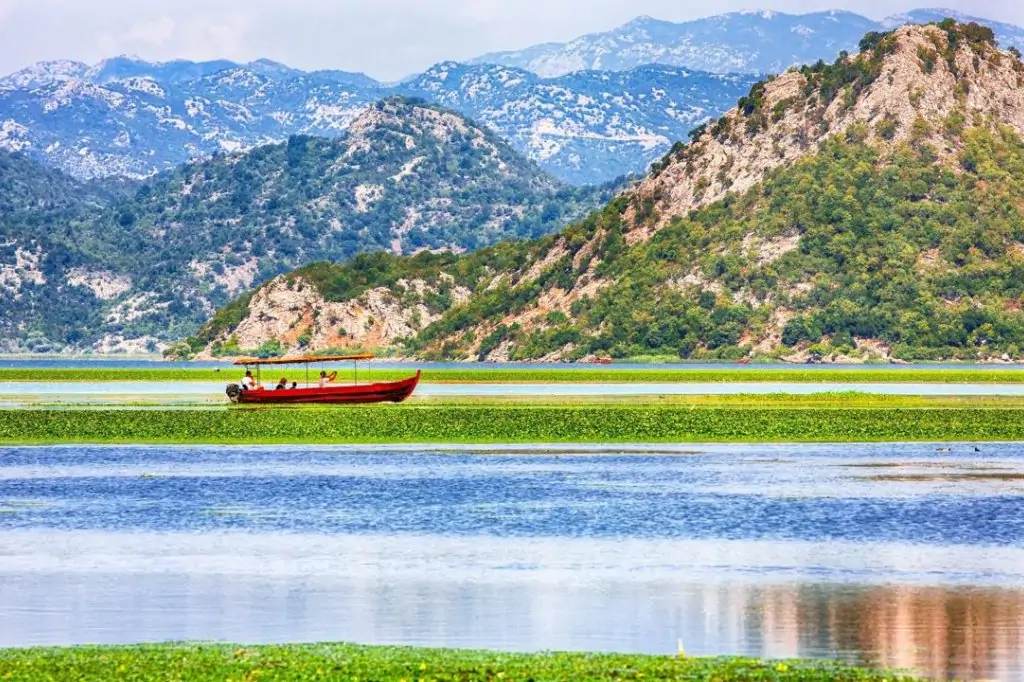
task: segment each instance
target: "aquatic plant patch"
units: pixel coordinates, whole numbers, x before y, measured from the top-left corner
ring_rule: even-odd
[[[771,442],[1008,441],[1024,440],[1024,408],[972,407],[813,407],[707,406],[680,404],[592,404],[542,405],[520,404],[446,404],[442,403],[332,407],[188,409],[40,409],[0,410],[0,443],[295,443],[344,444],[434,443]]]
[[[138,682],[208,682],[230,680],[296,682],[300,680],[330,680],[390,682],[435,681],[539,681],[552,682],[586,680],[714,680],[718,682],[882,682],[914,682],[912,677],[853,668],[829,662],[801,661],[771,661],[630,655],[561,653],[525,654],[323,644],[246,647],[169,644],[150,646],[0,650],[0,680],[35,682],[72,679],[81,682],[105,682],[122,679]]]

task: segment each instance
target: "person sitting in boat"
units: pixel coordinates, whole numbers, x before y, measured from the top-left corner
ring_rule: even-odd
[[[293,390],[298,388],[297,384],[298,383],[293,381],[291,387],[292,391]]]
[[[281,378],[278,384],[275,389],[276,390],[283,390],[287,389],[288,385],[287,379],[285,378]]]
[[[325,388],[329,384],[335,381],[337,377],[337,373],[336,371],[329,374],[325,371],[321,371],[319,379],[319,388]]]
[[[252,390],[255,386],[255,381],[252,375],[251,371],[246,371],[244,377],[241,382],[241,386],[242,390]]]

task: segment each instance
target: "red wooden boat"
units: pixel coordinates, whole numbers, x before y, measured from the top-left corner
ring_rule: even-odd
[[[256,368],[255,388],[245,389],[237,384],[228,385],[226,392],[232,403],[255,404],[297,404],[301,403],[350,404],[391,402],[400,403],[412,395],[421,377],[421,370],[412,377],[394,382],[359,383],[358,362],[374,359],[372,355],[348,355],[350,356],[308,357],[281,359],[267,359],[243,358],[233,364]],[[320,386],[318,375],[314,384],[310,384],[309,367],[310,363],[326,363],[340,361],[353,361],[353,384]],[[288,388],[267,388],[260,384],[260,368],[269,365],[294,365],[305,364],[305,385],[300,388],[297,381],[286,384]],[[338,373],[333,371],[328,380],[333,381]]]

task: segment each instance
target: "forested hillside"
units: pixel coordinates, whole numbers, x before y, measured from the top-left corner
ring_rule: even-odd
[[[16,162],[20,165],[3,175],[10,211],[0,209],[1,248],[0,327],[10,347],[32,338],[32,349],[86,345],[102,350],[118,346],[141,350],[193,332],[213,311],[247,288],[290,269],[317,260],[343,260],[363,251],[388,250],[397,253],[444,249],[464,252],[506,239],[541,236],[582,215],[610,197],[610,190],[569,188],[545,174],[493,134],[453,112],[413,100],[394,98],[380,102],[357,119],[343,136],[331,140],[301,136],[244,153],[223,155],[162,174],[136,187],[96,190],[16,155],[1,163]]]
[[[1024,69],[1018,51],[999,52],[991,31],[978,25],[947,22],[866,35],[859,55],[797,69],[755,86],[736,108],[669,154],[642,183],[585,220],[557,234],[529,243],[501,245],[467,256],[368,259],[289,274],[226,307],[182,352],[221,353],[247,349],[294,351],[338,347],[368,347],[429,358],[522,359],[655,355],[691,358],[766,356],[862,360],[868,358],[1021,358],[1024,341]]]

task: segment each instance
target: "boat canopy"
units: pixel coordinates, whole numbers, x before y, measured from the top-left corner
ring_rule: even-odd
[[[239,358],[232,364],[237,365],[253,365],[257,366],[264,365],[281,365],[302,364],[324,362],[361,361],[372,360],[375,356],[371,354],[360,354],[356,355],[328,356],[307,356],[287,358],[272,358],[268,359],[252,358]]]

